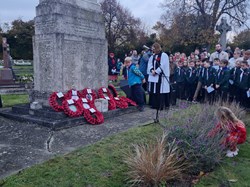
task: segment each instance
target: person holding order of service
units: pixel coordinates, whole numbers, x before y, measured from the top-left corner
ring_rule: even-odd
[[[170,88],[169,79],[170,73],[169,58],[167,54],[163,52],[159,43],[154,43],[152,47],[153,54],[150,58],[148,62],[148,66],[147,71],[149,75],[148,79],[149,85],[149,106],[150,104],[152,109],[162,110],[169,107],[169,98]]]

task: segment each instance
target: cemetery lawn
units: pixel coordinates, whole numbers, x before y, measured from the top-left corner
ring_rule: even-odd
[[[162,135],[163,130],[158,124],[148,124],[150,125],[133,128],[125,132],[111,136],[97,143],[78,150],[64,156],[57,157],[42,164],[31,167],[15,175],[9,177],[4,180],[0,181],[0,186],[8,187],[17,186],[81,186],[93,186],[104,187],[108,186],[112,187],[121,186],[128,186],[126,172],[127,172],[127,168],[123,161],[125,154],[132,146],[132,144],[141,143],[146,143],[155,140],[155,137]],[[225,158],[224,163],[217,167],[215,171],[207,174],[194,186],[199,187],[216,187],[221,186],[242,187],[249,186],[250,182],[250,143],[250,137],[248,136],[247,142],[239,147],[240,151],[238,156],[234,158]],[[249,124],[250,120],[250,116],[249,113],[246,123]],[[250,132],[250,128],[248,124],[248,135]]]
[[[51,186],[65,187],[70,186],[80,186],[107,187],[130,186],[126,185],[127,181],[127,177],[126,175],[127,169],[126,165],[123,161],[125,154],[132,146],[132,144],[141,143],[147,143],[155,139],[156,136],[162,135],[162,128],[156,124],[150,125],[134,128],[122,133],[114,135],[94,144],[78,150],[64,156],[57,157],[42,164],[34,166],[23,171],[18,174],[9,177],[4,180],[0,181],[0,186],[8,187],[28,186],[33,187],[42,186],[46,187]]]
[[[28,103],[29,101],[28,95],[26,94],[7,94],[5,95],[1,95],[3,104],[3,107],[10,107],[17,104],[21,104]]]

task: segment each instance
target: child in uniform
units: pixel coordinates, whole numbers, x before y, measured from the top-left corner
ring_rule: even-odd
[[[186,72],[186,83],[187,99],[188,101],[192,101],[193,99],[194,94],[196,89],[197,83],[197,72],[195,68],[195,63],[194,61],[190,61],[188,64],[188,68],[189,67]]]
[[[128,83],[131,89],[131,93],[133,100],[137,103],[139,112],[144,110],[144,95],[142,85],[142,83],[145,83],[146,81],[144,76],[136,66],[137,65],[132,63],[132,58],[130,57],[126,57],[124,61],[124,65],[128,68]]]
[[[227,66],[228,66],[228,61],[226,59],[222,59],[219,64],[219,68],[216,74],[215,86],[217,94],[217,100],[219,97],[223,100],[221,101],[227,101],[228,97],[229,85],[230,72]]]
[[[243,60],[242,62],[241,60],[241,66],[240,70],[236,73],[235,82],[236,87],[237,91],[236,97],[236,101],[240,102],[240,103],[243,107],[247,108],[249,107],[249,103],[247,95],[247,91],[249,91],[250,85],[250,73],[248,68],[249,68],[248,62]]]
[[[213,104],[214,100],[214,97],[215,93],[216,92],[208,90],[211,88],[214,89],[215,83],[216,71],[211,65],[207,58],[205,59],[203,59],[204,65],[204,73],[202,78],[201,76],[202,82],[203,93],[205,94],[205,100],[209,102],[209,104]]]
[[[241,62],[240,60],[236,60],[235,65],[236,66],[231,69],[230,70],[229,86],[229,101],[231,102],[235,100],[236,98],[237,92],[237,88],[235,83],[236,77],[236,76],[241,70],[240,71],[241,66]]]
[[[181,99],[185,99],[185,85],[186,81],[185,76],[185,71],[183,67],[183,62],[179,61],[177,65],[177,68],[175,69],[174,76],[174,83],[176,83],[176,88],[177,98]]]

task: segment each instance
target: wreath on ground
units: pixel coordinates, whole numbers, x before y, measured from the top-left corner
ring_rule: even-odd
[[[107,100],[108,100],[109,105],[108,108],[109,110],[113,110],[116,109],[116,103],[113,96],[110,91],[110,90],[104,87],[100,87],[102,88],[99,88],[98,92],[99,98],[103,98]]]
[[[126,97],[122,96],[121,98],[120,96],[120,99],[128,103],[128,105],[133,106],[137,106],[136,102],[135,102],[132,100]]]
[[[115,102],[116,102],[116,106],[119,108],[123,109],[128,108],[128,103],[125,101],[120,99],[118,95],[118,93],[115,87],[111,84],[110,85],[109,83],[108,88],[110,91],[110,92],[114,98]]]
[[[69,90],[65,95],[65,98],[69,99],[78,100],[82,97],[81,93],[79,91],[73,89]]]
[[[95,91],[95,90],[88,88],[84,88],[86,89],[83,89],[81,94],[84,99],[85,97],[88,101],[93,102],[94,102],[95,99],[97,99],[97,95]]]
[[[83,111],[83,109],[80,102],[80,98],[79,100],[67,99],[65,99],[63,102],[64,113],[70,117],[78,117],[82,115]]]
[[[63,103],[63,102],[65,98],[65,97],[62,92],[54,92],[50,95],[49,100],[49,104],[55,111],[59,112],[64,110]]]
[[[109,83],[108,88],[111,92],[111,93],[113,96],[114,97],[118,97],[118,93],[115,88],[114,85],[110,84]]]
[[[102,113],[96,109],[96,108],[93,103],[94,102],[90,102],[85,98],[81,98],[83,99],[79,100],[81,104],[81,106],[83,110],[83,115],[87,122],[94,125],[101,124],[104,122],[104,117]]]

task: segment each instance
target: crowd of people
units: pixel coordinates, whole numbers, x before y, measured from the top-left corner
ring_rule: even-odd
[[[158,43],[154,43],[152,48],[146,47],[139,56],[136,50],[131,51],[130,59],[131,63],[136,67],[136,71],[139,70],[143,77],[140,75],[142,86],[149,94],[149,104],[152,108],[159,109],[168,108],[173,98],[184,99],[194,103],[201,102],[208,102],[211,104],[218,99],[233,101],[237,101],[244,107],[250,107],[250,73],[249,69],[250,61],[250,50],[245,51],[238,48],[238,47],[233,50],[229,47],[224,52],[221,45],[217,44],[215,47],[216,51],[211,54],[210,55],[204,47],[201,51],[199,49],[195,49],[195,51],[188,55],[184,53],[177,52],[173,54],[168,54],[162,51],[161,47]],[[109,80],[112,81],[117,80],[117,76],[121,69],[124,79],[128,79],[129,66],[125,66],[119,59],[118,63],[112,60],[112,54],[109,54]],[[145,77],[145,83],[142,82]]]
[[[168,54],[162,51],[160,44],[154,43],[151,48],[148,48],[139,56],[135,50],[132,52],[130,57],[126,57],[123,64],[121,64],[124,79],[128,80],[129,87],[131,88],[132,98],[138,105],[139,111],[143,111],[145,102],[143,89],[149,93],[149,105],[158,111],[169,107],[173,99],[177,98],[187,100],[194,103],[201,102],[207,102],[211,104],[220,98],[223,101],[235,101],[240,103],[245,108],[250,107],[250,50],[243,51],[236,47],[234,51],[228,48],[227,51],[223,51],[220,43],[215,46],[216,51],[210,54],[203,48],[201,52],[197,49],[188,56],[184,53],[177,52],[174,54]],[[218,124],[209,132],[208,136],[212,137],[219,132],[225,132],[226,135],[222,143],[227,150],[226,157],[233,157],[237,155],[239,150],[237,145],[246,142],[246,131],[245,124],[235,116],[233,112],[228,108],[224,107],[219,107],[216,113],[218,120]],[[109,60],[109,68],[114,72],[109,76],[115,76],[115,69],[120,69]],[[158,120],[158,114],[155,119]],[[114,66],[112,68],[110,64]]]

